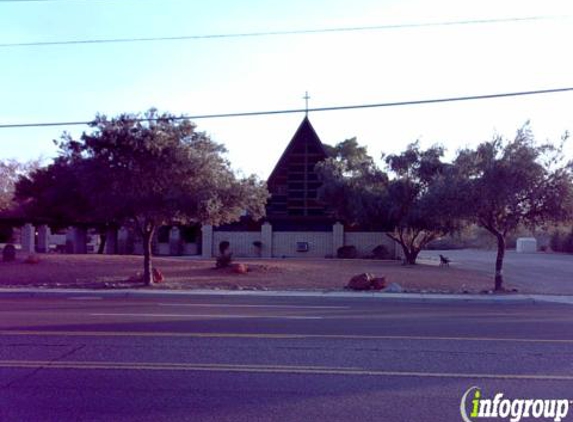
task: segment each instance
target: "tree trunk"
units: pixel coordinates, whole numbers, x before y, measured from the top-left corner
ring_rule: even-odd
[[[143,280],[145,285],[149,286],[153,285],[152,260],[152,240],[154,231],[154,227],[148,228],[146,227],[143,231],[143,243],[144,263],[144,267]]]
[[[105,233],[101,233],[103,234],[100,234],[100,243],[98,249],[97,254],[102,254],[104,253],[107,239],[107,237]]]
[[[503,261],[505,253],[506,244],[504,235],[500,233],[496,233],[497,243],[497,254],[495,268],[495,291],[499,291],[503,290],[503,269],[502,271],[503,265]]]
[[[420,249],[419,248],[411,247],[406,246],[408,245],[402,244],[402,246],[404,254],[404,263],[407,265],[416,265],[416,263],[417,257],[420,251]]]

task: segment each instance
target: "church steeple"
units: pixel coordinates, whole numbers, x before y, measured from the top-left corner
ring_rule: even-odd
[[[267,209],[267,218],[280,217],[325,217],[325,208],[317,199],[317,193],[321,183],[314,169],[316,164],[325,159],[327,155],[320,140],[306,114],[296,132],[277,163],[267,182],[271,197]]]

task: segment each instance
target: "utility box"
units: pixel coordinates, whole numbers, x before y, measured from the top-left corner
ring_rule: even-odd
[[[529,237],[527,238],[519,238],[517,239],[516,248],[516,252],[519,253],[536,253],[537,251],[537,241],[535,238]]]

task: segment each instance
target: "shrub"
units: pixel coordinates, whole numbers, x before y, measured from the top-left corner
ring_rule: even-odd
[[[343,259],[353,259],[357,258],[357,250],[355,246],[351,245],[346,245],[348,246],[343,246],[337,249],[337,257]]]
[[[221,255],[225,255],[230,246],[230,242],[226,241],[221,241],[219,244],[219,251]]]
[[[224,268],[229,267],[232,262],[232,253],[226,253],[219,255],[216,259],[216,268]]]
[[[379,259],[383,260],[392,259],[392,255],[389,251],[385,245],[379,244],[381,245],[376,246],[372,251],[373,258],[375,259]]]
[[[3,248],[2,255],[2,260],[5,262],[11,262],[15,261],[16,257],[16,249],[14,245],[12,244],[8,244]]]

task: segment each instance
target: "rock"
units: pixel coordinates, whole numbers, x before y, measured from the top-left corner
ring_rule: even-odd
[[[41,261],[40,260],[37,256],[32,254],[33,255],[29,255],[23,262],[27,264],[37,264]]]
[[[2,254],[2,258],[4,262],[11,262],[15,261],[16,257],[16,249],[14,245],[12,244],[7,244],[3,249]]]
[[[403,291],[402,287],[397,283],[393,282],[389,284],[388,285],[384,290],[384,292],[389,293],[402,293]]]
[[[164,281],[164,277],[160,270],[156,268],[154,268],[153,267],[152,272],[153,283],[160,283]]]
[[[373,278],[371,281],[371,289],[376,290],[380,290],[384,289],[387,285],[387,283],[385,277],[376,277],[378,278]]]
[[[248,268],[246,264],[238,263],[236,263],[232,265],[232,270],[234,273],[241,274],[245,274],[248,272]]]
[[[360,291],[365,290],[369,290],[371,287],[371,280],[374,278],[372,274],[368,273],[362,273],[351,278],[346,287],[348,289]]]

